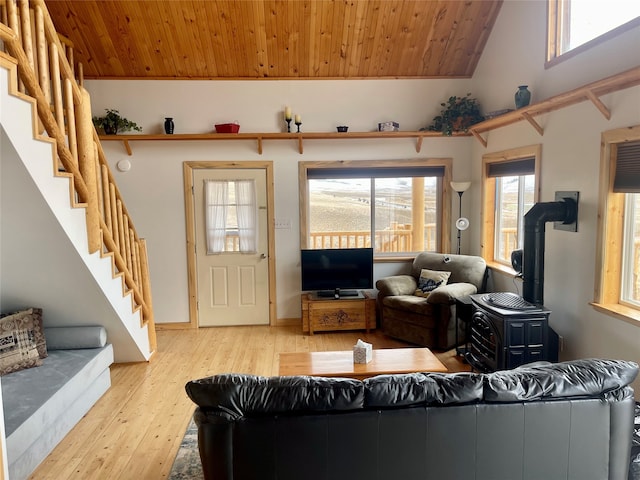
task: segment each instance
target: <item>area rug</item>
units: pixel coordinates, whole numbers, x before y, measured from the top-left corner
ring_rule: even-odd
[[[191,419],[174,461],[168,480],[204,480],[201,462],[198,451],[197,436],[197,427],[192,419]]]
[[[171,472],[169,476],[169,480],[204,480],[202,467],[199,455],[197,441],[197,428],[192,418],[189,424],[173,464]],[[640,404],[637,403],[635,409],[633,440],[629,468],[628,480],[640,480]]]

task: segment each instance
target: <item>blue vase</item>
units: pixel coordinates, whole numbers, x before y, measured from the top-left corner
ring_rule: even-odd
[[[531,92],[528,90],[527,85],[518,86],[518,90],[515,94],[515,103],[516,109],[518,109],[529,105],[531,96]]]

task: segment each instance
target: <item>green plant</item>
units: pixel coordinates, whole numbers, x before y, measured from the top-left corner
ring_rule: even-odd
[[[484,120],[480,112],[480,108],[477,100],[471,97],[471,93],[467,93],[465,97],[450,96],[447,102],[440,104],[443,108],[438,116],[434,117],[431,125],[426,128],[430,131],[440,131],[444,135],[451,136],[453,132],[460,131],[467,132],[469,127]]]
[[[106,113],[103,117],[98,117],[94,116],[92,119],[93,123],[96,128],[102,128],[106,134],[115,134],[119,131],[124,132],[131,130],[142,131],[142,128],[135,123],[121,116],[118,110],[110,109],[105,109]]]

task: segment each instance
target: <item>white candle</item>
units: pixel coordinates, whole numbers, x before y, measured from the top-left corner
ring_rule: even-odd
[[[295,123],[301,123],[301,115],[297,114],[295,116]]]
[[[285,120],[290,120],[292,116],[291,113],[291,109],[288,105],[286,108],[285,106],[285,110],[284,117],[285,115]]]

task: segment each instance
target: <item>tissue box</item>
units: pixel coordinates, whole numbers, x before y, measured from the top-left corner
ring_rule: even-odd
[[[360,363],[362,364],[370,362],[372,359],[372,345],[368,344],[362,347],[355,345],[353,348],[354,363]]]

